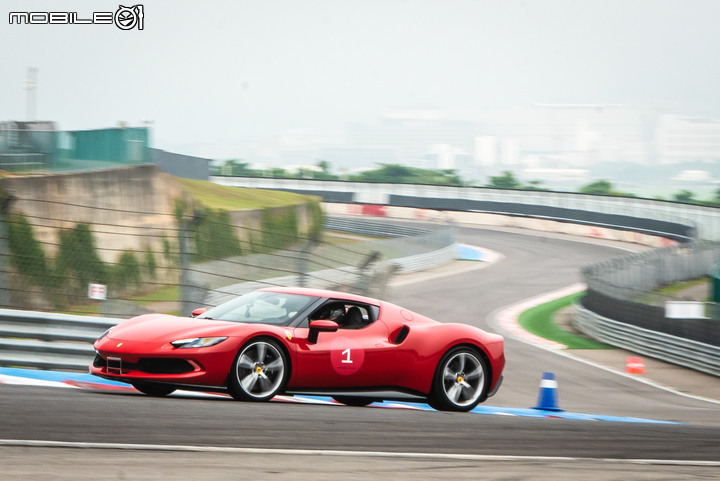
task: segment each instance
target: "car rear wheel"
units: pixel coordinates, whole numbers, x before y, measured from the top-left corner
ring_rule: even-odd
[[[139,381],[131,384],[137,390],[147,395],[155,397],[163,397],[168,395],[176,390],[176,387],[172,385],[166,384],[147,382],[141,382]]]
[[[480,401],[486,397],[489,370],[486,361],[476,350],[466,347],[459,347],[450,350],[443,357],[437,367],[433,381],[432,389],[429,397],[430,405],[436,409],[448,411],[471,411]]]
[[[230,375],[228,386],[230,394],[236,399],[246,401],[268,401],[283,390],[287,382],[290,370],[288,358],[284,350],[277,341],[269,339],[255,339],[244,346],[238,354],[233,365],[233,369]]]

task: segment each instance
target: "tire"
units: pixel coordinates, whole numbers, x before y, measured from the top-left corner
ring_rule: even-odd
[[[243,401],[268,401],[284,390],[290,373],[290,365],[288,357],[284,350],[278,342],[268,338],[260,338],[252,340],[243,347],[236,357],[229,377],[228,388],[229,392],[235,399]]]
[[[164,397],[175,391],[177,389],[175,386],[167,384],[138,381],[131,384],[137,390],[146,395],[154,397]]]
[[[436,369],[429,398],[430,405],[437,410],[466,412],[471,410],[482,400],[486,399],[489,381],[489,369],[483,356],[476,350],[469,347],[457,347],[448,351],[442,358]]]
[[[354,396],[333,396],[333,399],[339,403],[344,404],[348,406],[363,407],[373,403],[376,399],[366,397]]]

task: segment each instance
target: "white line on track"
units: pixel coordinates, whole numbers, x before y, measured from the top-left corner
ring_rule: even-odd
[[[417,459],[458,460],[483,461],[524,461],[537,462],[546,461],[579,462],[602,462],[620,464],[661,465],[674,466],[695,466],[720,467],[720,461],[643,459],[602,458],[547,456],[487,455],[476,454],[369,451],[290,449],[255,448],[212,446],[145,444],[102,443],[52,441],[42,440],[26,440],[0,439],[0,446],[53,448],[96,449],[150,451],[223,453],[280,455],[323,456],[354,457],[374,457],[404,459],[412,458]]]

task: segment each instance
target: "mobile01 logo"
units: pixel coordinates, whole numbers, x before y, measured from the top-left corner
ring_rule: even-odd
[[[9,12],[9,24],[30,24],[34,25],[43,24],[69,24],[73,25],[78,24],[113,24],[121,30],[144,29],[144,6],[140,4],[129,7],[119,5],[118,9],[114,12],[92,12],[92,14],[82,17],[76,12],[54,11],[56,12]]]

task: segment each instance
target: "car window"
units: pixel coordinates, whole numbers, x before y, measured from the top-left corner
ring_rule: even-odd
[[[316,320],[321,319],[332,320],[338,323],[340,329],[361,329],[373,323],[377,317],[372,314],[377,313],[377,307],[365,304],[334,300],[330,300],[312,312],[308,317],[301,325],[301,327],[308,327],[309,323],[308,320]]]
[[[266,292],[257,291],[229,301],[205,312],[199,318],[213,319],[247,323],[260,323],[278,325],[289,325],[295,317],[317,299],[317,297],[284,293]]]

